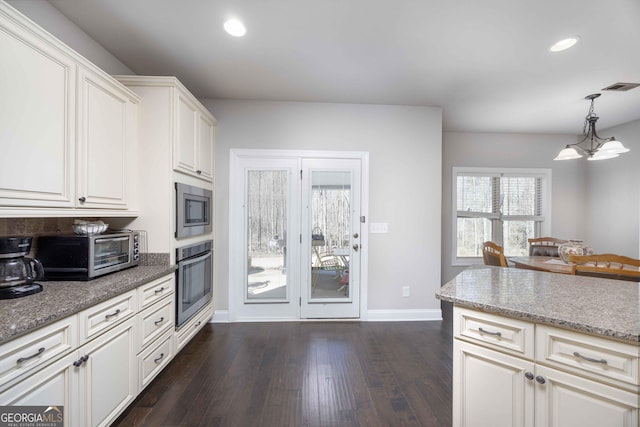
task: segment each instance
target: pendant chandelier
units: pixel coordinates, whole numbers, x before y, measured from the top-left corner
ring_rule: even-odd
[[[604,138],[599,137],[596,132],[596,123],[598,119],[594,112],[594,100],[601,95],[597,93],[586,96],[585,99],[590,100],[591,102],[588,114],[585,118],[583,129],[583,139],[575,144],[569,144],[563,149],[559,153],[554,160],[567,160],[580,158],[586,155],[588,160],[602,160],[617,157],[621,154],[631,151],[614,137]]]

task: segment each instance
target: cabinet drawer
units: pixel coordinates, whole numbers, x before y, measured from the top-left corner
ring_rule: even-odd
[[[80,331],[80,344],[83,344],[120,323],[134,314],[136,309],[135,298],[135,289],[91,307],[79,313]]]
[[[636,386],[640,385],[640,347],[602,338],[542,325],[538,325],[536,332],[536,361],[558,367],[588,377],[606,381],[610,380],[619,381]]]
[[[149,343],[165,332],[174,329],[174,315],[175,309],[173,297],[168,297],[142,311],[138,316],[140,340],[139,345],[139,349],[143,348]]]
[[[174,348],[173,333],[170,331],[154,342],[138,356],[138,370],[139,382],[138,386],[140,391],[171,361],[174,356]]]
[[[10,341],[0,346],[0,390],[5,388],[16,379],[27,373],[43,367],[76,348],[78,344],[78,332],[77,315],[68,317],[23,336]]]
[[[455,337],[492,348],[501,350],[531,359],[534,357],[534,324],[528,322],[463,308],[454,307],[454,333]]]
[[[213,304],[212,302],[207,305],[189,321],[181,327],[179,331],[176,334],[176,351],[178,351],[191,340],[196,333],[207,323],[213,314]]]
[[[147,307],[170,294],[174,293],[175,289],[175,275],[172,274],[153,281],[139,287],[138,290],[140,310]]]

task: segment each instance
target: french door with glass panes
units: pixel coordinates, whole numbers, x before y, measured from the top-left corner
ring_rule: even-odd
[[[298,155],[284,156],[282,152],[253,154],[248,150],[232,150],[232,185],[230,219],[230,320],[280,320],[306,318],[360,318],[362,240],[361,213],[362,158],[317,157],[306,157]]]

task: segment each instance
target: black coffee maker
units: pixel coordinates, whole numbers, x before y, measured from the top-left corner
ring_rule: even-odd
[[[0,299],[12,299],[37,293],[42,291],[42,286],[34,281],[44,279],[44,270],[41,263],[36,259],[27,257],[31,249],[32,237],[2,237],[0,240]]]

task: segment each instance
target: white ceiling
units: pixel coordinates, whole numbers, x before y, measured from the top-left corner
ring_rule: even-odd
[[[207,0],[48,0],[55,7],[139,75],[176,75],[198,98],[218,98],[442,106],[445,130],[499,132],[580,133],[589,104],[583,97],[616,82],[640,82],[640,0]],[[596,101],[595,110],[600,117],[599,129],[640,119],[640,87],[627,92],[606,92]],[[241,19],[249,30],[244,38],[234,38],[223,32],[222,23],[231,16]],[[582,41],[568,51],[553,54],[547,50],[554,41],[577,34]]]

